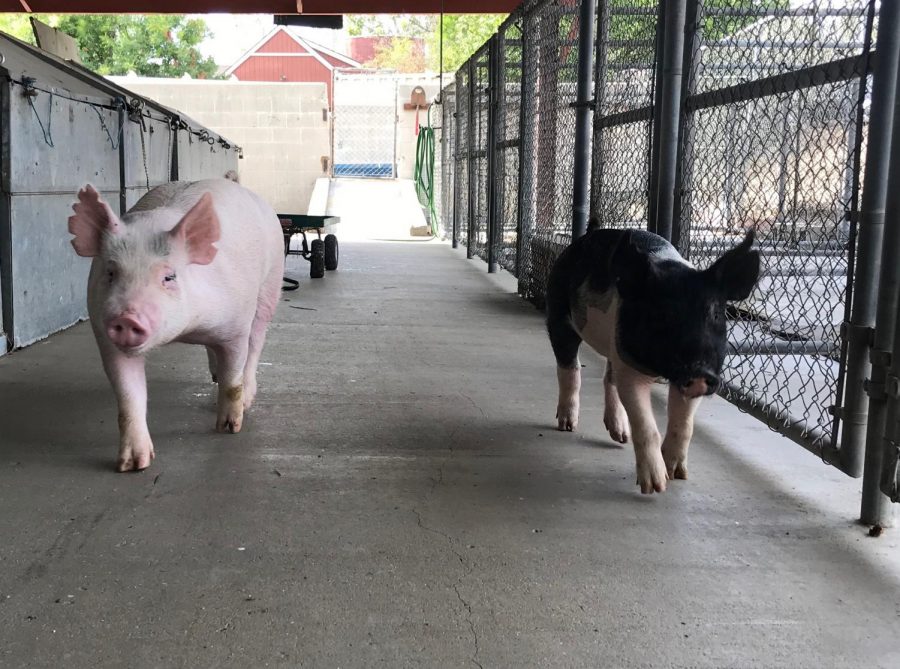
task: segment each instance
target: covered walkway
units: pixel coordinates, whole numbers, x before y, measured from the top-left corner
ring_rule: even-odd
[[[896,531],[871,540],[856,523],[859,485],[717,398],[702,405],[691,454],[691,481],[674,483],[663,496],[642,497],[634,484],[633,452],[612,445],[602,428],[602,365],[586,352],[581,433],[556,432],[554,363],[538,311],[517,297],[502,275],[494,277],[442,243],[346,243],[339,271],[285,295],[263,355],[259,398],[239,436],[214,434],[214,397],[202,348],[173,345],[149,358],[150,425],[158,458],[144,474],[113,473],[117,435],[115,406],[89,328],[84,324],[0,360],[0,654],[1,666],[259,666],[884,667],[900,667],[900,553]]]

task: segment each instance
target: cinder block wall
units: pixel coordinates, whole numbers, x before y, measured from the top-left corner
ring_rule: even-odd
[[[241,182],[267,199],[279,213],[306,213],[316,179],[329,174],[331,120],[327,112],[327,93],[325,83],[271,83],[116,77],[115,82],[164,105],[177,109],[212,130],[225,136],[243,148],[244,159],[238,162]]]

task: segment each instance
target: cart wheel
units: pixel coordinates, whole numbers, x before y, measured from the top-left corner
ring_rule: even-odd
[[[323,240],[315,239],[311,241],[310,250],[310,278],[322,278],[325,273],[325,253]]]
[[[339,252],[338,241],[334,234],[328,234],[324,239],[324,246],[325,268],[330,271],[337,269],[338,265]]]

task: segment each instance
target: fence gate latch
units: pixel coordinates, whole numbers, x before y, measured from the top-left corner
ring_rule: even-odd
[[[856,325],[845,320],[840,327],[841,338],[849,343],[862,343],[869,348],[874,344],[874,327]]]

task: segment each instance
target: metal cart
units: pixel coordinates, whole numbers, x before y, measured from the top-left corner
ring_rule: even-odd
[[[338,268],[339,251],[337,236],[329,232],[323,237],[323,231],[341,221],[338,216],[320,215],[278,214],[283,229],[285,256],[292,255],[299,255],[310,262],[310,278],[322,278],[327,270],[334,270]],[[290,246],[292,238],[299,233],[302,237],[301,248],[292,250]],[[284,282],[288,285],[283,290],[295,290],[300,285],[298,281],[284,277]],[[316,238],[309,242],[307,238],[307,232],[316,232]]]

